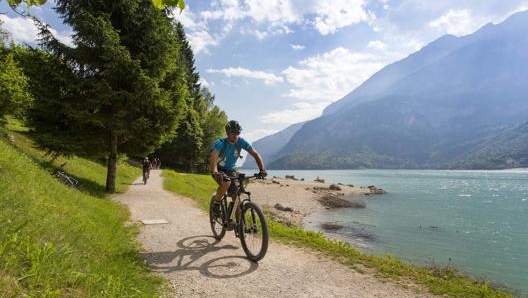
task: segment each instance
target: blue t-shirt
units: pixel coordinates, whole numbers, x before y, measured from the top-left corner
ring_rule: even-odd
[[[243,149],[247,151],[251,151],[252,145],[242,137],[238,137],[236,144],[232,144],[225,138],[217,139],[213,144],[211,150],[219,151],[219,157],[217,161],[218,167],[221,170],[235,170],[235,165],[239,157],[239,153],[237,148]]]

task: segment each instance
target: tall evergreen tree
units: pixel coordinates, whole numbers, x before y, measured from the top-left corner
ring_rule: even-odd
[[[171,20],[161,11],[155,8],[150,0],[56,0],[56,10],[74,31],[74,47],[67,47],[56,40],[46,26],[41,26],[41,45],[53,54],[52,60],[59,63],[58,68],[43,62],[43,67],[53,70],[52,76],[58,80],[52,88],[58,89],[56,93],[44,92],[35,105],[30,122],[40,145],[63,154],[77,154],[107,158],[107,174],[106,191],[115,192],[115,177],[118,153],[133,155],[147,154],[155,149],[165,140],[173,136],[181,115],[178,106],[183,94],[187,94],[186,85],[181,83],[185,74],[180,66],[180,46],[173,30]],[[50,111],[60,111],[62,117],[49,119],[39,116]]]
[[[202,115],[200,124],[203,134],[203,144],[199,157],[198,163],[203,171],[208,171],[210,151],[210,148],[214,140],[225,135],[224,127],[228,120],[224,111],[214,104],[214,96],[207,88],[203,87],[200,90],[200,105],[196,107],[198,114]]]
[[[10,114],[16,116],[21,117],[25,110],[31,102],[31,96],[28,89],[27,82],[27,78],[14,59],[14,56],[11,50],[4,48],[2,43],[0,47],[0,123],[6,114]]]
[[[185,70],[185,79],[186,89],[189,93],[185,102],[185,114],[184,119],[178,128],[176,136],[161,147],[156,153],[162,160],[163,164],[185,171],[195,171],[202,172],[206,171],[209,159],[209,149],[211,144],[214,139],[223,134],[223,128],[227,120],[226,114],[214,105],[214,97],[206,88],[201,87],[199,75],[195,68],[195,61],[193,52],[187,40],[182,24],[178,22],[174,24],[176,35],[182,46],[181,53],[182,66]]]
[[[186,119],[182,122],[178,128],[176,137],[162,146],[155,154],[159,156],[164,165],[184,171],[206,172],[208,170],[210,147],[213,141],[219,137],[225,135],[224,126],[227,121],[227,115],[218,106],[214,105],[214,97],[207,88],[203,87],[200,90],[200,100],[195,102],[195,108],[186,107]]]
[[[182,82],[185,86],[186,94],[182,108],[182,120],[177,129],[176,134],[173,139],[167,141],[156,153],[161,159],[164,164],[183,171],[195,171],[196,167],[200,159],[200,154],[203,144],[202,136],[203,136],[199,118],[201,114],[197,113],[196,106],[196,102],[201,101],[199,90],[200,86],[199,81],[199,75],[196,71],[194,66],[195,62],[194,55],[185,35],[182,24],[176,21],[174,24],[174,29],[176,37],[181,47],[179,59],[183,74],[183,78]]]
[[[185,65],[186,70],[186,74],[185,78],[190,92],[190,98],[194,101],[193,105],[200,102],[201,96],[200,90],[201,86],[199,73],[196,71],[194,54],[190,45],[186,37],[185,32],[183,26],[180,22],[175,22],[175,28],[176,34],[182,46],[181,51],[182,61]]]
[[[176,137],[171,141],[164,144],[156,153],[165,165],[186,172],[196,172],[203,143],[203,133],[200,126],[199,115],[192,108],[188,108],[184,117],[177,128]]]

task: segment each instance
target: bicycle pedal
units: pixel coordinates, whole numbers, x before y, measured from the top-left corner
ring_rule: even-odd
[[[235,230],[234,229],[236,225],[233,221],[228,221],[230,222],[226,223],[226,229],[229,231]]]

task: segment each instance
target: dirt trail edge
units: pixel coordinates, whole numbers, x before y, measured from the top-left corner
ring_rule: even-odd
[[[434,297],[412,286],[403,286],[390,281],[380,280],[368,274],[363,274],[306,250],[283,245],[272,241],[264,259],[257,263],[247,260],[238,240],[232,232],[228,232],[222,241],[217,242],[212,236],[207,214],[196,207],[191,199],[170,193],[162,189],[161,171],[153,170],[147,185],[143,185],[141,179],[136,180],[126,193],[114,196],[113,199],[126,205],[131,213],[131,222],[145,223],[141,227],[138,241],[142,244],[144,250],[141,254],[151,269],[168,281],[169,286],[163,297],[252,297],[267,298],[292,297]]]

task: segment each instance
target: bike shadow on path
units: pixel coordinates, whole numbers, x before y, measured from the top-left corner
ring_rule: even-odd
[[[140,253],[141,257],[146,260],[148,265],[153,271],[161,273],[169,273],[187,270],[196,270],[206,277],[222,279],[240,277],[254,272],[258,267],[258,263],[251,261],[244,257],[239,255],[223,256],[211,259],[208,257],[215,252],[230,250],[238,250],[238,247],[229,244],[221,245],[221,242],[210,236],[202,235],[204,236],[194,236],[181,239],[176,245],[180,248],[173,251],[152,252]]]

